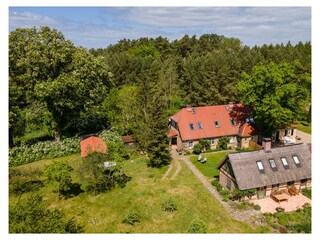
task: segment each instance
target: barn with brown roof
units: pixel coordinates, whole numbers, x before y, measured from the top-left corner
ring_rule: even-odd
[[[107,150],[107,147],[103,139],[100,138],[95,136],[92,136],[85,139],[80,142],[81,148],[81,156],[84,157],[93,152],[99,152],[105,154],[106,154]]]
[[[226,136],[231,138],[230,139],[228,146],[233,148],[237,147],[241,148],[245,148],[249,147],[249,141],[256,142],[258,141],[258,133],[256,125],[253,118],[251,117],[249,108],[241,104],[236,104],[230,103],[226,105],[195,107],[190,106],[182,109],[169,118],[169,131],[168,136],[170,140],[170,144],[178,149],[193,150],[194,145],[198,143],[200,139],[204,139],[209,140],[211,145],[210,148],[214,149],[217,147],[220,137]]]
[[[233,153],[229,153],[223,161],[219,164],[218,169],[220,170],[219,177],[219,181],[222,186],[231,190],[233,190],[237,188],[241,190],[256,189],[258,198],[263,198],[272,194],[273,191],[286,190],[293,187],[299,191],[304,188],[311,188],[311,154],[308,144],[299,144],[274,148],[271,149],[271,139],[265,139],[263,143],[265,149],[257,151]]]

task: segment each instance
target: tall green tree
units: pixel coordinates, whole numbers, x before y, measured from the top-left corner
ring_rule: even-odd
[[[146,147],[146,151],[149,157],[150,161],[150,165],[153,167],[158,167],[169,164],[171,160],[171,156],[169,150],[169,145],[167,134],[167,129],[168,119],[166,114],[164,100],[157,94],[155,94],[152,100],[153,107],[148,114],[148,122],[145,126],[146,139],[147,139]]]
[[[259,65],[254,67],[251,75],[245,74],[247,73],[242,74],[242,80],[237,84],[238,95],[243,103],[253,108],[252,114],[255,120],[259,125],[263,135],[266,136],[270,136],[278,129],[288,127],[303,114],[306,114],[306,108],[310,102],[311,92],[311,78],[309,74],[302,71],[302,65],[297,61],[291,64],[285,63],[277,64],[271,63],[267,65]]]
[[[72,42],[65,39],[62,33],[48,27],[40,27],[42,28],[18,29],[10,33],[9,40],[9,94],[10,126],[12,130],[16,129],[19,122],[16,117],[21,110],[30,106],[33,102],[38,101],[44,104],[50,114],[49,122],[54,131],[56,140],[60,139],[61,132],[70,120],[79,116],[81,112],[86,110],[103,101],[105,97],[106,90],[110,85],[109,77],[102,59],[93,57],[87,50],[75,47]]]

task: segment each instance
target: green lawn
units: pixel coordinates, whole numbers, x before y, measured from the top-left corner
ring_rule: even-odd
[[[298,130],[299,130],[306,133],[311,134],[312,128],[311,124],[304,123],[306,124],[299,123],[298,126]]]
[[[85,232],[92,233],[187,233],[190,223],[195,219],[200,219],[206,223],[208,227],[208,232],[213,233],[241,233],[264,232],[269,230],[265,228],[255,228],[245,223],[234,220],[214,198],[209,193],[183,162],[181,162],[182,168],[180,172],[175,180],[161,180],[168,167],[157,169],[147,167],[146,158],[140,157],[128,160],[123,166],[124,172],[132,178],[125,188],[118,188],[104,194],[94,196],[84,193],[70,199],[58,200],[52,185],[46,185],[38,190],[34,191],[42,195],[44,200],[48,202],[51,208],[56,208],[66,213],[69,218],[74,217],[76,221],[84,227]],[[40,161],[16,167],[15,168],[26,174],[37,174],[42,171],[45,165],[49,164],[54,160],[43,160]],[[142,214],[141,222],[132,226],[122,222],[123,218],[134,209]],[[170,197],[177,205],[178,210],[171,213],[165,212],[161,210],[161,204]],[[56,159],[57,161],[66,160],[76,168],[77,162],[80,158],[80,154],[76,154],[69,156]],[[208,157],[208,167],[212,161],[212,166],[223,158],[226,153],[219,153]],[[12,205],[18,200],[19,196],[10,193],[9,200]],[[80,182],[74,172],[73,178],[75,182]],[[22,194],[22,200],[33,192]],[[216,174],[212,168],[214,175]]]
[[[207,161],[206,163],[202,163],[199,161],[197,161],[198,156],[191,156],[190,158],[191,162],[195,165],[202,174],[210,178],[212,178],[215,176],[219,175],[219,171],[216,169],[218,165],[224,158],[228,153],[229,152],[216,152],[218,153],[213,153],[203,154],[202,157],[203,158],[207,157]]]

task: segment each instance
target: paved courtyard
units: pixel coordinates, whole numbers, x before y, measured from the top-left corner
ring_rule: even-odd
[[[299,195],[289,197],[288,201],[283,201],[279,203],[278,203],[269,197],[267,197],[263,199],[252,200],[250,201],[256,204],[260,205],[261,209],[262,214],[267,212],[272,213],[276,212],[275,208],[280,207],[285,208],[285,212],[295,211],[296,209],[301,208],[306,203],[307,203],[311,204],[311,200],[300,193]]]

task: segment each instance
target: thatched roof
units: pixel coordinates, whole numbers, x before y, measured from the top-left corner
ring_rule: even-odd
[[[297,181],[303,179],[311,178],[311,156],[308,144],[299,144],[276,148],[271,149],[268,153],[263,150],[248,152],[230,153],[218,167],[221,168],[228,160],[232,167],[238,187],[241,190],[269,186],[273,184],[284,183],[291,181]],[[282,156],[286,158],[288,164],[288,168],[285,168],[281,160]],[[269,160],[273,158],[276,165],[276,169],[272,169]],[[300,166],[295,164],[292,156],[297,156],[300,162]],[[259,170],[257,163],[257,161],[261,161],[264,169]]]

